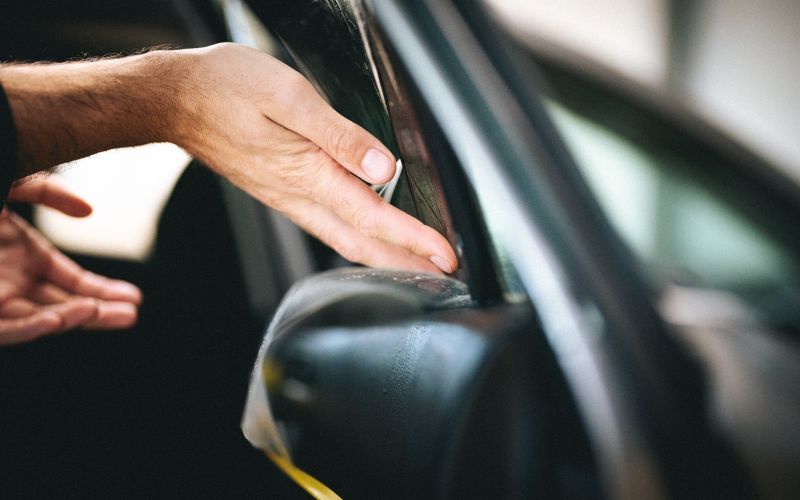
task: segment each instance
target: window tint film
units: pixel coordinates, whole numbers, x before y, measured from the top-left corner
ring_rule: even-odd
[[[404,89],[395,89],[395,94],[387,95],[381,80],[385,75],[379,75],[378,63],[382,65],[384,72],[391,71],[385,60],[375,61],[386,54],[373,54],[374,47],[367,41],[364,7],[361,2],[346,0],[272,0],[268,2],[252,2],[252,8],[281,43],[287,54],[338,112],[365,128],[387,145],[403,162],[403,170],[391,200],[393,204],[445,235],[456,246],[440,183],[418,134],[416,119],[410,112]]]

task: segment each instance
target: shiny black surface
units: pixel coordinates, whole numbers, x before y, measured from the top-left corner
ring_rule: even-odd
[[[271,0],[250,2],[251,7],[274,36],[281,42],[293,61],[303,73],[309,77],[318,89],[342,115],[364,127],[396,153],[397,149],[388,115],[373,77],[358,25],[358,21],[351,2],[344,0]]]
[[[558,378],[547,372],[553,363],[546,346],[534,342],[531,310],[527,304],[476,310],[463,284],[451,279],[402,272],[344,269],[318,275],[297,285],[285,298],[282,310],[270,328],[273,338],[264,361],[266,369],[281,376],[267,386],[273,414],[290,439],[289,447],[295,462],[345,498],[528,498],[535,493],[555,494],[553,463],[570,441],[554,442],[547,432],[568,425],[556,389]],[[583,483],[571,486],[580,491]]]
[[[335,1],[300,5],[268,14],[265,4],[253,4],[296,63],[340,112],[385,138],[383,130],[374,124],[388,119],[406,169],[393,202],[439,230],[464,251],[461,277],[469,280],[469,291],[459,284],[459,308],[443,307],[453,297],[444,291],[407,286],[438,281],[370,271],[353,271],[359,280],[331,274],[305,283],[286,298],[276,330],[285,333],[270,349],[269,364],[279,367],[290,385],[269,391],[276,417],[289,431],[293,456],[297,464],[347,498],[395,497],[400,498],[528,497],[535,491],[547,497],[595,498],[601,496],[582,428],[548,346],[535,334],[536,324],[528,304],[475,307],[502,302],[495,261],[474,196],[432,114],[417,105],[420,98],[370,14]],[[368,47],[381,87],[377,87],[363,62]],[[298,401],[291,388],[300,381],[303,393],[312,400]],[[360,89],[365,94],[357,100],[342,89]],[[352,32],[365,20],[366,36]]]
[[[446,77],[446,85],[466,106],[468,115],[480,128],[482,135],[502,169],[498,174],[510,179],[506,196],[525,201],[519,226],[541,229],[547,244],[556,250],[558,264],[568,277],[571,296],[587,310],[597,307],[602,319],[591,335],[593,357],[609,370],[605,390],[612,393],[626,446],[638,447],[639,460],[648,462],[649,475],[636,467],[606,467],[607,481],[617,483],[606,491],[622,495],[646,484],[650,495],[668,495],[680,498],[690,495],[711,496],[729,492],[741,496],[753,495],[750,483],[728,444],[711,430],[705,406],[705,378],[699,366],[672,337],[654,309],[649,292],[628,254],[605,221],[537,97],[536,75],[487,20],[478,2],[466,1],[447,3],[420,0],[374,4],[382,26],[403,25],[392,32],[396,49],[414,37]],[[413,71],[415,51],[407,50],[403,63]],[[524,276],[528,290],[536,290],[537,275]],[[427,86],[424,75],[416,73],[414,84],[423,89]],[[607,452],[605,438],[595,440],[596,452]],[[427,88],[428,106],[434,106],[435,90]],[[581,410],[589,412],[596,404],[590,397]],[[534,301],[534,308],[548,309],[548,303]],[[583,384],[580,374],[574,373],[573,384]],[[449,124],[450,133],[459,130],[458,124]],[[632,490],[616,489],[621,484],[627,484]],[[447,124],[447,115],[435,116]],[[553,332],[554,342],[562,333]]]
[[[269,30],[281,43],[291,60],[315,85],[337,111],[370,131],[403,160],[404,170],[392,200],[393,204],[416,217],[445,235],[453,245],[457,246],[457,238],[446,206],[443,188],[419,134],[418,120],[411,112],[404,89],[397,88],[403,84],[389,74],[392,70],[381,47],[372,45],[365,31],[374,27],[362,1],[330,0],[271,0],[250,2],[253,9],[261,18]]]

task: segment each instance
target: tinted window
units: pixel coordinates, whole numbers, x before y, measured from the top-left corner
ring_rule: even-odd
[[[798,268],[796,248],[787,243],[789,227],[768,223],[777,208],[771,206],[768,193],[755,184],[748,190],[731,190],[731,184],[742,184],[733,169],[726,174],[726,160],[689,148],[676,137],[650,125],[637,128],[640,118],[626,110],[614,109],[612,102],[597,94],[591,108],[585,113],[567,100],[554,99],[548,104],[553,117],[588,184],[611,223],[646,268],[648,274],[657,286],[671,284],[733,293],[749,305],[750,312],[760,313],[761,319],[777,327],[796,329],[800,324],[795,312],[800,304],[798,300]],[[604,108],[606,114],[615,116],[607,121],[598,117],[597,108]],[[626,120],[628,125],[618,127],[618,122]]]

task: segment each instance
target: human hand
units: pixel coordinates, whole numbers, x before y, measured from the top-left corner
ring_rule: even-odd
[[[0,345],[26,342],[44,335],[62,332],[78,327],[93,329],[108,329],[127,328],[136,321],[138,305],[141,301],[141,293],[138,288],[127,282],[106,278],[86,271],[59,251],[36,230],[20,217],[6,209],[0,215]],[[8,201],[38,203],[52,207],[68,215],[79,217],[90,215],[92,209],[86,202],[48,179],[34,179],[14,187],[9,194]]]
[[[330,246],[348,260],[376,267],[390,267],[451,273],[457,268],[457,259],[446,239],[436,231],[384,201],[363,182],[381,183],[393,178],[395,163],[390,151],[365,130],[341,116],[330,107],[303,76],[279,61],[259,51],[235,44],[221,44],[210,47],[181,52],[193,55],[181,91],[183,110],[173,128],[174,135],[171,139],[252,196],[279,211]]]
[[[451,272],[457,268],[457,258],[444,236],[388,204],[358,179],[378,184],[392,178],[395,168],[391,153],[370,134],[334,111],[299,73],[260,51],[234,44],[221,44],[201,49],[158,51],[117,59],[46,65],[0,65],[0,77],[11,107],[19,141],[19,177],[107,149],[168,141],[178,144],[257,199],[277,209],[351,261],[373,266]]]

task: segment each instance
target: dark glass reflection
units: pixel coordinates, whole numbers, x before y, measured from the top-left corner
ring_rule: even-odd
[[[402,159],[404,168],[391,203],[442,233],[456,247],[456,239],[445,203],[440,181],[425,149],[416,118],[410,110],[402,84],[391,73],[391,69],[386,62],[386,56],[379,44],[367,43],[359,21],[365,19],[367,14],[362,2],[343,0],[272,0],[263,2],[251,1],[253,9],[272,33],[281,43],[299,70],[305,74],[334,108],[346,117],[367,129]],[[382,84],[376,80],[379,73]]]
[[[398,153],[388,114],[376,85],[361,36],[352,2],[339,0],[270,0],[263,2],[252,2],[253,8],[265,25],[282,44],[300,71],[306,75],[338,112],[365,128],[382,141],[396,154]]]

